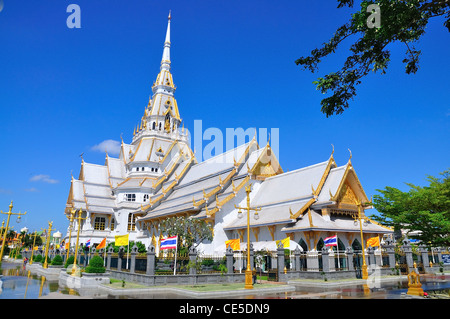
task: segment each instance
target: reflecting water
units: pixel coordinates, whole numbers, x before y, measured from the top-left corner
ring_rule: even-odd
[[[22,266],[18,264],[14,264],[3,262],[2,267],[0,271],[2,284],[0,291],[0,299],[36,299],[40,297],[48,295],[51,292],[59,292],[69,294],[69,290],[65,288],[60,288],[57,280],[49,280],[43,276],[36,275],[27,270],[24,270]]]
[[[244,295],[246,296],[232,296],[231,298],[260,299],[304,299],[313,298],[336,299],[360,299],[364,298],[373,299],[394,299],[401,298],[401,293],[406,293],[408,289],[407,280],[399,280],[395,282],[383,283],[377,288],[370,288],[366,285],[341,286],[325,288],[317,287],[304,287],[296,285],[296,291],[279,293]],[[26,270],[19,264],[10,264],[3,262],[1,272],[2,276],[1,280],[3,284],[0,290],[0,299],[36,299],[40,297],[44,297],[54,292],[64,295],[73,295],[80,296],[80,292],[74,290],[67,287],[60,287],[57,279],[48,279],[43,276],[38,276]],[[174,293],[160,292],[140,294],[131,294],[124,296],[114,296],[95,289],[96,290],[81,291],[81,297],[93,298],[122,299],[191,299],[192,297]],[[421,281],[423,290],[430,293],[437,292],[448,294],[450,290],[450,276],[430,276],[421,276]],[[258,288],[258,283],[253,287]],[[230,298],[229,296],[223,298]]]

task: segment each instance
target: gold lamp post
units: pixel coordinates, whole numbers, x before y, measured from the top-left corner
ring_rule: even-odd
[[[3,235],[3,232],[5,228],[4,225],[5,221],[3,219],[2,224],[2,226],[0,228],[0,237],[4,236]]]
[[[78,228],[77,233],[77,237],[75,249],[74,262],[71,274],[74,275],[75,275],[76,269],[76,265],[78,250],[79,240],[79,236],[81,224],[81,220],[87,219],[81,217],[82,210],[80,208],[78,212],[78,217],[74,218],[77,220]]]
[[[21,216],[26,214],[28,212],[22,213],[12,213],[13,203],[13,201],[12,200],[9,206],[9,210],[8,212],[4,212],[0,210],[0,213],[8,215],[6,226],[6,227],[3,234],[3,238],[2,247],[0,253],[0,264],[1,264],[3,256],[5,243],[6,241],[7,230],[9,229],[9,223],[11,215],[17,215],[17,222],[20,222]]]
[[[77,210],[72,209],[70,213],[69,222],[69,248],[67,249],[66,260],[69,258],[70,249],[71,241],[71,235],[73,228],[73,224],[74,218],[76,211]]]
[[[46,245],[45,252],[45,260],[43,266],[44,269],[48,268],[47,258],[48,256],[48,252],[50,241],[51,234],[52,228],[52,226],[53,222],[49,222],[49,227],[47,235]]]
[[[247,210],[247,268],[245,272],[245,289],[253,289],[252,271],[250,265],[250,212],[251,210],[255,211],[254,218],[258,220],[259,216],[257,212],[261,210],[260,206],[254,208],[250,207],[250,200],[251,184],[246,186],[247,202],[247,207],[239,207],[235,205],[235,209],[239,209],[238,214],[238,218],[242,218],[243,214],[241,210]]]
[[[361,209],[362,205],[361,201],[358,199],[356,203],[358,207],[358,213],[353,215],[355,225],[358,225],[357,224],[359,220],[360,231],[362,250],[362,256],[363,260],[362,271],[362,279],[368,279],[368,273],[367,266],[365,258],[365,248],[363,235],[362,226],[362,220],[364,220],[364,224],[366,225],[369,219],[365,216],[362,217],[361,213]]]
[[[37,232],[35,231],[32,236],[34,237],[33,243],[31,251],[31,254],[30,263],[28,264],[32,265],[34,252],[35,243],[37,235]]]

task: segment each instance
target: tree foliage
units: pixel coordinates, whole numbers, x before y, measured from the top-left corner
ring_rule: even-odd
[[[90,259],[89,264],[86,268],[85,271],[87,273],[104,273],[106,269],[105,269],[103,260],[100,256],[96,255]]]
[[[392,187],[387,187],[383,190],[377,190],[382,195],[374,195],[373,202],[375,207],[382,216],[370,216],[375,220],[387,226],[394,227],[394,229],[406,229],[411,233],[407,236],[413,239],[417,239],[421,241],[425,244],[440,247],[450,246],[450,169],[440,174],[441,177],[428,176],[427,179],[430,185],[424,187],[407,184],[410,188],[406,193]],[[420,231],[415,235],[410,234],[414,231]]]
[[[362,78],[372,72],[378,72],[385,73],[390,61],[390,52],[387,46],[392,43],[400,43],[405,46],[405,56],[403,60],[406,74],[416,73],[419,67],[419,58],[421,51],[414,46],[425,33],[425,29],[430,19],[441,16],[445,16],[444,26],[450,31],[450,0],[411,0],[407,1],[401,0],[381,0],[375,1],[371,0],[361,2],[359,11],[354,12],[349,21],[337,29],[331,39],[320,47],[313,50],[309,56],[299,58],[294,62],[307,70],[314,72],[318,70],[318,65],[323,58],[336,51],[341,43],[346,39],[353,36],[358,38],[350,47],[350,54],[347,58],[342,68],[338,71],[329,73],[313,82],[321,93],[333,92],[331,96],[321,99],[321,111],[328,116],[343,113],[345,109],[349,107],[349,102],[356,94],[356,86],[361,83]],[[372,4],[379,5],[381,20],[380,28],[369,28],[367,21],[372,13],[367,11],[368,6]],[[338,9],[345,6],[353,7],[354,0],[338,0]]]
[[[212,227],[202,220],[180,217],[171,217],[166,219],[165,219],[160,222],[160,229],[162,233],[168,236],[173,236],[177,235],[182,238],[180,242],[184,246],[189,248],[192,247],[196,247],[202,242],[206,240],[212,240],[213,238]]]

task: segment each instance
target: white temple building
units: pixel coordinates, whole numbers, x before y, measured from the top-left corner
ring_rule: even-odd
[[[169,14],[168,23],[160,70],[152,87],[152,95],[130,144],[122,142],[119,158],[112,158],[107,153],[104,165],[93,164],[82,161],[78,179],[72,178],[65,213],[68,218],[72,210],[81,211],[85,220],[81,222],[80,243],[85,243],[89,238],[94,245],[106,237],[108,242],[112,242],[117,235],[129,234],[132,241],[140,241],[147,246],[152,243],[157,247],[162,236],[159,232],[158,224],[163,218],[179,216],[206,220],[213,228],[214,238],[212,242],[202,243],[198,249],[205,254],[224,253],[226,240],[238,238],[245,243],[247,236],[247,218],[238,218],[236,206],[246,206],[245,186],[251,184],[251,207],[261,207],[258,219],[250,218],[250,239],[255,248],[272,249],[274,241],[290,237],[294,247],[310,251],[316,250],[322,239],[337,234],[341,245],[347,247],[360,241],[360,224],[353,219],[358,212],[358,203],[368,203],[368,199],[352,165],[351,158],[344,165],[338,166],[332,154],[322,162],[284,173],[269,143],[260,146],[254,138],[248,142],[224,153],[199,163],[189,145],[188,135],[183,126],[175,96],[176,89],[171,72],[170,47],[170,28],[171,18]],[[362,227],[364,239],[393,232],[393,230],[370,220]],[[74,221],[71,238],[71,247],[75,244],[78,223]],[[365,218],[364,210],[372,207],[360,204],[361,214]]]

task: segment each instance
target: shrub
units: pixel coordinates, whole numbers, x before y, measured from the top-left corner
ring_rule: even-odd
[[[34,256],[33,261],[36,262],[42,262],[42,255],[36,255],[38,256]]]
[[[67,259],[65,263],[64,268],[68,268],[68,266],[74,264],[74,256],[69,256],[69,258]]]
[[[61,256],[60,255],[56,255],[53,259],[51,263],[51,265],[61,265],[63,264],[63,260]]]
[[[214,260],[212,259],[203,259],[201,264],[205,266],[210,266],[214,265]]]
[[[103,273],[105,272],[105,268],[103,265],[103,260],[100,256],[96,255],[89,261],[89,265],[86,267],[85,272],[88,273]]]

